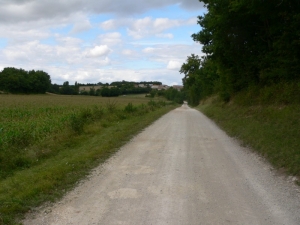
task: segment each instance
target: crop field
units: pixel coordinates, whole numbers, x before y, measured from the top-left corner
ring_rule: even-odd
[[[134,135],[164,114],[178,106],[170,102],[166,102],[161,99],[149,99],[142,95],[121,96],[116,98],[109,98],[86,96],[34,95],[0,95],[0,224],[18,224],[24,214],[45,202],[54,201],[60,197],[88,174],[90,170],[102,163],[113,154]]]
[[[35,161],[50,153],[48,152],[39,152],[27,151],[28,147],[45,140],[53,135],[67,130],[71,130],[75,133],[83,132],[84,125],[105,116],[108,113],[111,117],[113,111],[118,112],[115,117],[125,117],[126,112],[134,111],[136,105],[143,107],[150,101],[142,95],[130,96],[124,96],[116,98],[108,98],[85,96],[71,96],[49,95],[0,95],[0,178],[3,178],[10,174],[12,171],[28,167]]]

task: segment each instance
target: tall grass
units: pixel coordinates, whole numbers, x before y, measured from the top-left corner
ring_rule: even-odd
[[[203,102],[198,108],[208,116],[217,122],[228,134],[241,140],[244,145],[249,146],[260,154],[265,157],[276,167],[284,171],[288,174],[300,177],[300,87],[299,83],[282,83],[259,89],[251,88],[247,91],[237,94],[229,103],[225,103],[214,97],[210,98]]]

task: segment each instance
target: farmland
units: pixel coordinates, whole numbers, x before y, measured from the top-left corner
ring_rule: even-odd
[[[83,129],[82,124],[76,124],[76,116],[81,123],[85,120],[94,120],[99,119],[105,112],[109,106],[119,108],[123,107],[130,102],[133,104],[147,103],[147,99],[139,97],[131,98],[119,98],[111,99],[87,97],[79,97],[52,95],[53,96],[45,95],[26,96],[10,95],[0,95],[0,103],[1,101],[0,112],[1,116],[0,121],[0,150],[1,172],[0,177],[4,177],[15,169],[27,167],[33,162],[46,154],[42,152],[26,152],[28,146],[42,141],[53,134],[65,131],[70,127],[76,132]],[[79,118],[81,116],[86,118]]]
[[[46,200],[50,200],[62,195],[63,190],[72,187],[78,180],[86,175],[89,170],[110,156],[113,152],[133,135],[159,117],[176,106],[161,100],[150,100],[141,95],[131,96],[124,96],[116,98],[108,98],[85,96],[35,95],[0,95],[0,186],[0,222],[11,223],[17,214],[26,212],[30,207],[35,206]]]

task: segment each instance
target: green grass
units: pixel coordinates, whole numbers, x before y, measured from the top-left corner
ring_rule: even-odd
[[[44,112],[46,107],[50,117],[58,120],[65,116],[65,124],[54,132],[49,132],[39,139],[12,149],[13,154],[9,154],[10,159],[4,159],[2,167],[6,169],[0,181],[0,224],[17,224],[17,220],[32,208],[37,206],[46,201],[54,201],[75,185],[77,181],[86,176],[90,170],[111,156],[121,146],[139,131],[176,106],[162,101],[146,101],[139,96],[137,98],[111,99],[84,98],[82,103],[82,96],[63,98],[70,101],[64,101],[59,97],[53,100],[53,96],[16,96],[24,101],[17,99],[18,105],[9,100],[6,105],[20,112],[15,121],[19,121],[18,116],[24,114],[23,109],[27,112],[26,116],[37,118],[36,127],[43,126]],[[3,157],[10,149],[1,149]],[[13,166],[18,158],[20,165],[16,167]],[[100,105],[95,105],[95,100],[100,101]],[[16,95],[8,97],[14,99]],[[60,112],[60,108],[65,109]],[[11,123],[16,122],[11,119]]]
[[[209,117],[213,119],[223,129],[231,136],[240,139],[243,145],[251,147],[252,149],[268,159],[273,166],[284,171],[288,174],[300,177],[300,104],[296,103],[284,104],[280,101],[275,101],[278,99],[274,93],[273,100],[271,103],[264,102],[262,105],[261,101],[256,101],[249,104],[240,104],[247,102],[245,92],[240,95],[237,95],[232,101],[226,104],[222,102],[216,97],[210,98],[200,104],[197,108]],[[259,96],[256,99],[260,100]]]

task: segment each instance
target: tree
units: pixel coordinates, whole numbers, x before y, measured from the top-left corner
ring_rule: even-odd
[[[51,94],[52,93],[59,94],[60,90],[60,88],[58,84],[51,84],[48,90]]]
[[[180,73],[184,74],[183,82],[184,88],[185,93],[186,91],[186,96],[190,104],[194,105],[198,104],[200,100],[212,94],[215,90],[216,84],[219,79],[219,77],[217,73],[217,69],[215,65],[211,59],[204,57],[201,59],[196,55],[192,54],[192,55],[187,57],[186,63],[181,66]]]
[[[60,89],[60,94],[67,95],[72,95],[74,92],[74,88],[70,86],[68,81],[65,81]]]
[[[28,72],[28,88],[30,91],[30,93],[45,93],[49,88],[51,84],[50,76],[45,72],[43,71],[38,71],[32,70]]]
[[[74,94],[79,94],[79,85],[76,80],[74,87]]]
[[[91,96],[95,96],[96,92],[94,88],[92,88],[94,87],[90,88],[89,95]]]
[[[258,0],[226,0],[203,0],[208,10],[207,14],[198,17],[198,23],[202,28],[200,32],[192,35],[194,41],[200,42],[203,46],[202,50],[218,69],[220,78],[220,91],[224,96],[228,96],[254,85],[263,86],[284,81],[299,79],[300,64],[299,60],[300,56],[300,2],[296,0],[285,1],[285,0],[264,1]]]
[[[4,68],[2,72],[0,74],[0,88],[1,90],[13,93],[27,93],[25,94],[34,93],[45,93],[49,88],[51,84],[51,80],[49,75],[46,72],[42,71],[36,71],[32,70],[28,72],[22,69],[18,69],[10,67],[6,68]]]

